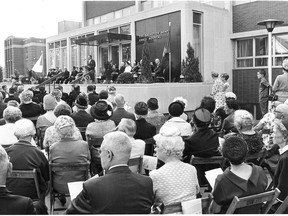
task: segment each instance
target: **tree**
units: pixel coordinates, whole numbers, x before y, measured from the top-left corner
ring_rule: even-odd
[[[184,76],[184,80],[187,82],[201,82],[202,80],[202,76],[200,72],[199,71],[199,62],[198,57],[196,58],[195,59],[194,50],[189,42],[187,45],[187,49],[186,54],[187,52],[187,56],[184,61],[184,59],[183,59],[181,67],[182,75]]]
[[[141,82],[149,83],[152,82],[152,72],[150,62],[151,62],[150,58],[150,54],[147,39],[144,43],[142,50],[142,57],[141,74],[141,79],[140,77]]]

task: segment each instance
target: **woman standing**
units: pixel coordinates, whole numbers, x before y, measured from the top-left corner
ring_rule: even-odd
[[[212,77],[214,81],[212,88],[211,96],[213,97],[216,102],[215,110],[221,107],[224,107],[225,103],[224,85],[224,84],[221,79],[217,78],[219,77],[219,74],[215,72],[211,72]]]
[[[287,58],[283,60],[282,65],[282,69],[283,73],[282,75],[278,75],[276,78],[272,89],[273,93],[278,96],[278,101],[282,102],[283,104],[288,98],[288,58]]]

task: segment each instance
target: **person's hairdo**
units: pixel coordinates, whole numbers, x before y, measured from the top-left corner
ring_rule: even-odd
[[[158,134],[153,137],[156,142],[157,145],[164,150],[167,156],[171,156],[176,158],[181,159],[185,145],[184,146],[184,142],[181,136],[181,133],[178,128],[177,128],[173,126],[162,126]]]
[[[242,130],[243,128],[252,129],[253,125],[253,117],[251,113],[245,110],[236,110],[234,114],[234,124],[235,126],[238,130]]]
[[[226,98],[226,104],[229,109],[231,109],[238,110],[239,108],[239,106],[237,100],[236,100],[232,98],[228,98],[227,100]]]
[[[107,99],[108,97],[108,91],[104,90],[101,90],[99,94],[99,99]]]
[[[73,137],[73,136],[76,132],[76,126],[74,121],[71,117],[66,115],[58,116],[55,122],[54,125],[58,134],[61,137],[59,138],[69,137]]]
[[[87,87],[87,91],[91,92],[95,90],[94,89],[93,85],[88,85]]]
[[[212,71],[211,74],[212,77],[217,78],[219,75],[219,73]]]
[[[15,122],[14,127],[15,127],[15,131],[14,134],[18,139],[24,137],[32,136],[32,137],[36,134],[36,130],[34,125],[32,121],[28,119],[24,118],[22,118]]]
[[[112,151],[114,155],[124,154],[127,158],[127,163],[130,156],[132,147],[132,144],[128,135],[125,133],[121,131],[112,131],[114,132],[110,132],[104,135],[102,144],[101,145],[101,146],[103,149]]]
[[[261,70],[257,71],[265,77],[266,75],[266,71],[263,69],[259,69]]]
[[[181,97],[178,97],[174,98],[172,102],[179,102],[183,104],[185,110],[185,107],[187,107],[188,101],[184,98],[180,96]]]
[[[227,117],[227,113],[226,115],[225,111],[223,107],[221,107],[217,109],[216,108],[215,115],[220,116],[220,117],[222,121]]]
[[[51,94],[56,98],[57,98],[61,99],[62,95],[62,93],[60,89],[56,89],[56,87],[52,92]]]
[[[3,100],[3,96],[1,92],[0,93],[0,102],[4,101]]]
[[[9,94],[14,94],[16,92],[14,87],[10,87],[9,90]]]
[[[78,92],[80,91],[80,86],[79,85],[75,85],[74,88],[75,91]]]
[[[114,101],[117,107],[124,107],[125,103],[125,101],[124,96],[120,94],[116,94],[115,98],[114,96]]]
[[[134,107],[135,114],[139,116],[144,116],[148,114],[148,106],[145,102],[141,101],[139,102],[137,102]]]
[[[223,157],[227,158],[230,162],[230,163],[234,165],[238,165],[245,161],[247,153],[248,153],[248,147],[246,141],[242,138],[236,135],[231,135],[226,138],[222,146],[222,153]]]
[[[207,109],[200,107],[198,108],[194,111],[193,117],[193,121],[192,122],[199,128],[206,128],[210,125],[211,121],[211,114]]]
[[[3,113],[3,117],[6,122],[10,123],[14,123],[20,119],[22,118],[22,114],[21,110],[17,107],[12,106],[8,106],[4,109]]]
[[[2,145],[0,145],[0,171],[1,175],[5,170],[6,172],[7,166],[7,162],[9,161],[8,159],[8,155],[4,148],[3,149]]]
[[[118,131],[121,131],[127,134],[128,136],[133,137],[135,135],[137,127],[135,121],[131,119],[124,118],[123,117],[118,125]]]
[[[55,89],[63,90],[63,87],[61,85],[57,85],[59,86],[55,87]]]
[[[227,81],[229,79],[229,75],[226,73],[222,73],[221,76],[221,78],[223,78]]]
[[[68,104],[62,103],[64,104],[60,104],[55,107],[54,112],[53,112],[56,117],[58,117],[62,115],[66,115],[70,116],[72,112],[71,108]]]
[[[200,107],[207,109],[210,113],[213,113],[215,109],[216,105],[216,102],[212,97],[208,96],[204,96],[201,101]]]

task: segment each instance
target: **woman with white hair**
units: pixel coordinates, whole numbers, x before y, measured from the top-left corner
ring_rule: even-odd
[[[256,132],[253,128],[253,117],[251,113],[245,110],[236,110],[234,114],[234,124],[238,131],[240,135],[246,142],[248,146],[248,154],[252,154],[257,153],[261,151],[264,145],[261,135]]]
[[[153,182],[153,188],[155,199],[155,204],[163,203],[165,205],[176,202],[180,202],[185,200],[194,199],[199,192],[199,186],[197,176],[197,172],[195,167],[189,164],[185,163],[181,161],[182,153],[184,149],[184,143],[180,135],[180,132],[176,127],[161,127],[159,134],[154,136],[156,143],[155,151],[158,159],[163,161],[165,165],[158,169],[150,172],[150,176]]]

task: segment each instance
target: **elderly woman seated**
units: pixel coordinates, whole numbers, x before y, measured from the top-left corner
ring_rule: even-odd
[[[214,189],[212,193],[214,198],[214,200],[211,206],[211,213],[220,213],[225,214],[234,196],[241,197],[247,196],[264,192],[267,186],[268,180],[263,169],[257,165],[244,163],[246,156],[248,152],[248,148],[247,144],[244,139],[238,136],[232,135],[226,138],[222,146],[222,151],[223,157],[227,158],[230,163],[231,167],[226,169],[223,174],[219,175],[216,179]],[[244,214],[247,213],[255,214],[259,213],[260,207],[255,209],[255,206],[249,207],[241,208],[234,213]]]
[[[160,169],[154,170],[150,172],[150,176],[153,182],[153,189],[155,197],[155,204],[162,203],[165,205],[172,203],[191,199],[195,199],[197,194],[199,193],[199,186],[197,176],[197,172],[194,166],[186,163],[181,162],[182,153],[184,148],[184,143],[180,135],[180,131],[176,128],[167,126],[161,128],[159,134],[153,137],[156,141],[156,146],[155,150],[158,159],[162,160],[165,164]]]
[[[76,128],[74,120],[69,116],[59,116],[56,120],[55,125],[54,125],[61,139],[50,147],[49,161],[53,163],[81,163],[90,161],[90,154],[87,142],[80,140],[75,139],[74,135]],[[74,171],[72,172],[60,172],[54,173],[53,184],[55,190],[62,194],[68,193],[68,188],[66,183],[76,181],[86,180],[85,176],[82,171]]]
[[[254,131],[253,128],[253,118],[252,114],[245,110],[236,110],[234,114],[234,124],[238,131],[239,131],[239,135],[245,140],[248,146],[248,154],[252,154],[257,153],[261,151],[264,145],[261,135]]]

